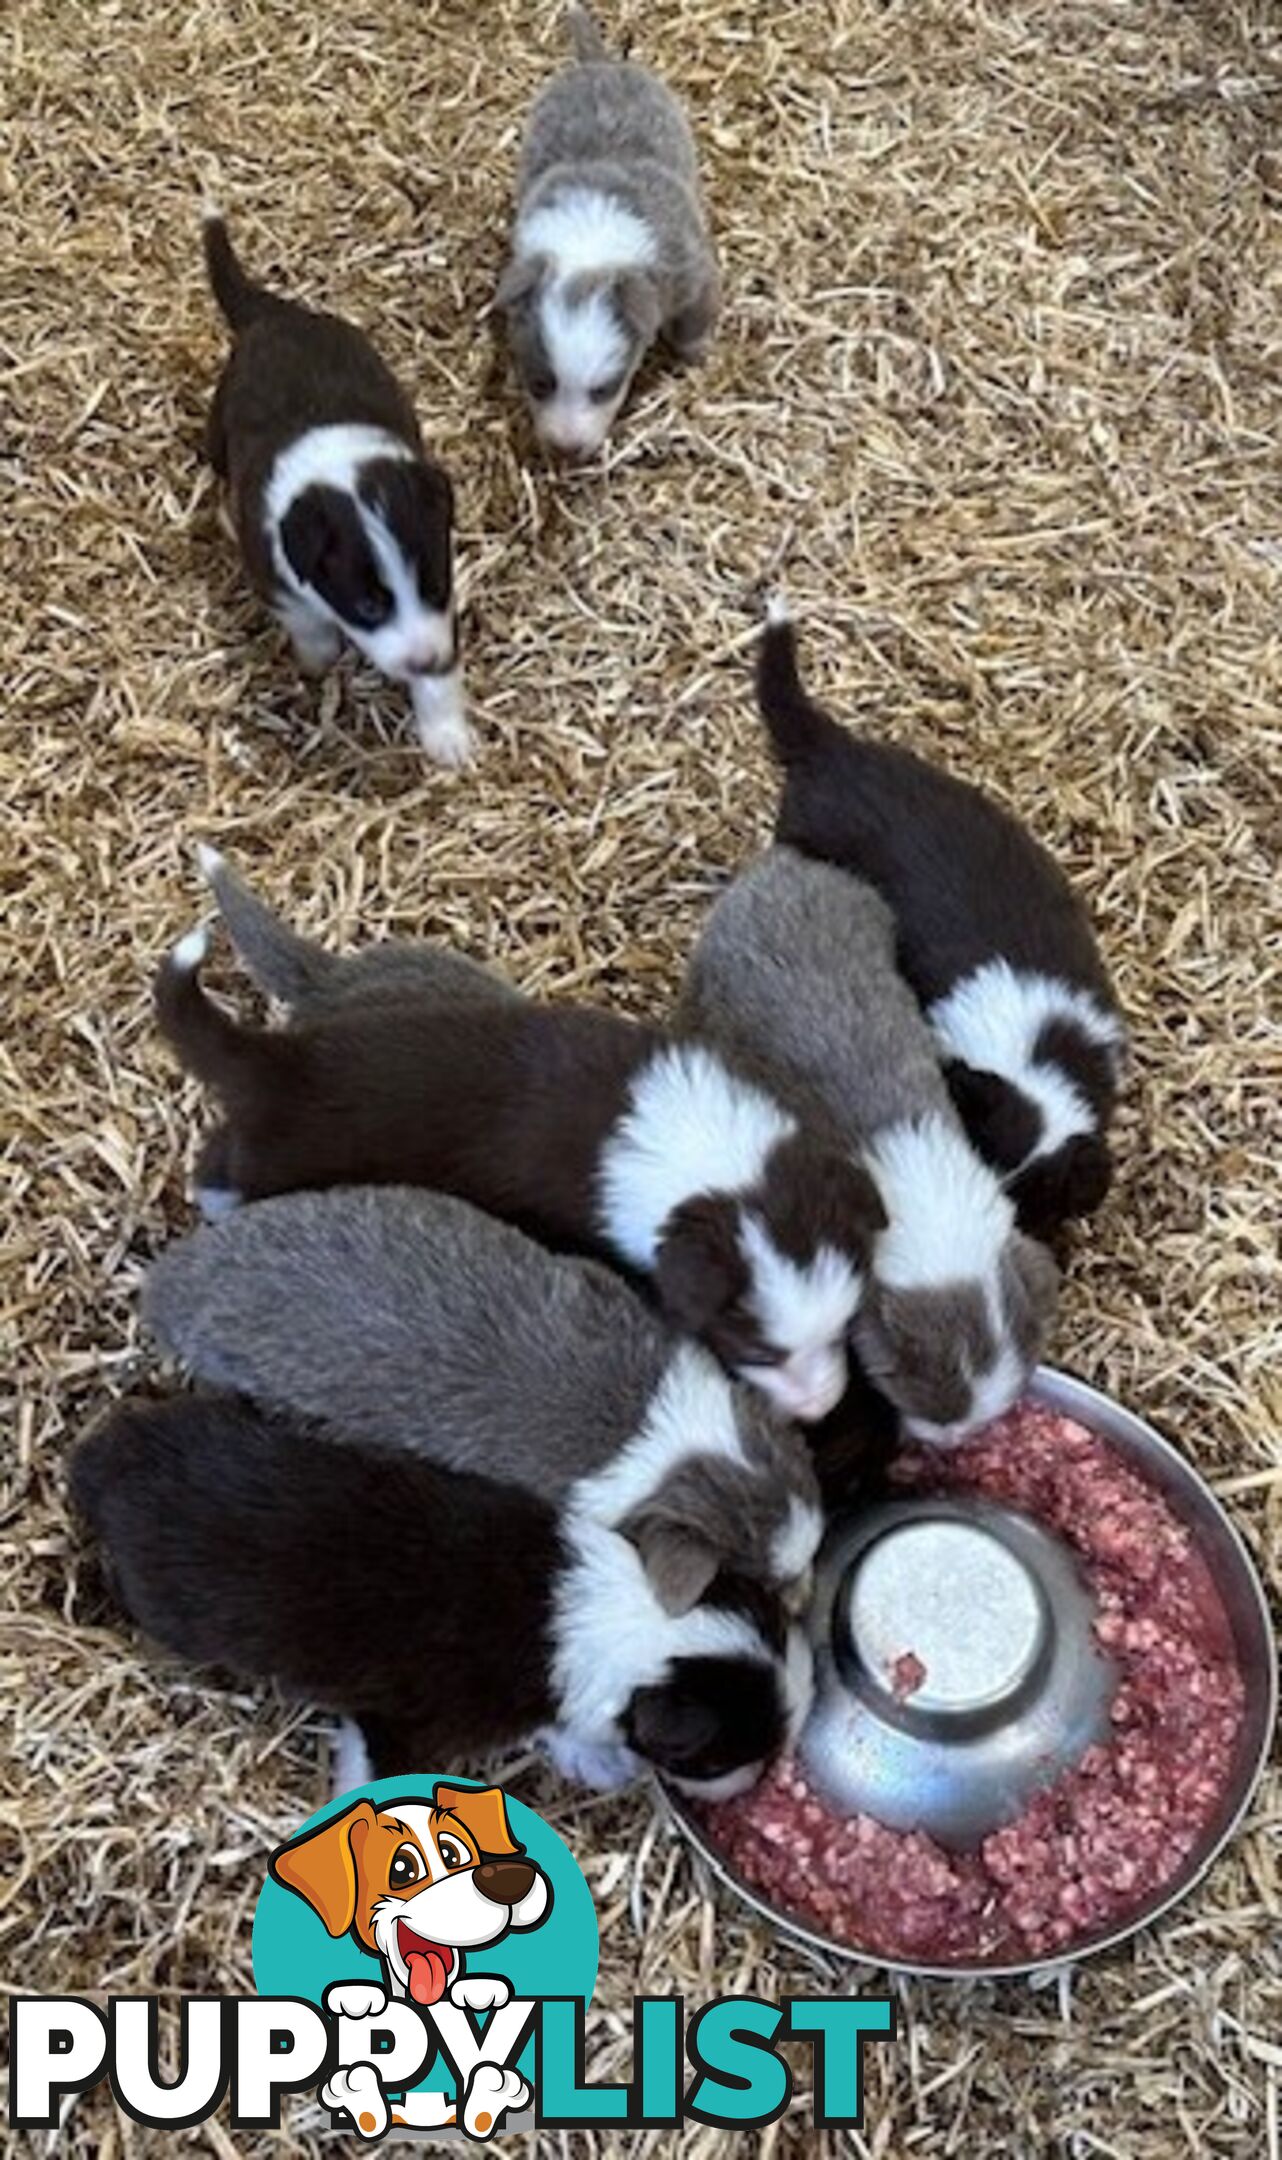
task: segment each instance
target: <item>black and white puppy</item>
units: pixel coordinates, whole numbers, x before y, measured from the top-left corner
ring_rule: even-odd
[[[185,1067],[215,1089],[227,1115],[198,1164],[197,1191],[207,1215],[273,1193],[356,1184],[419,1184],[458,1196],[560,1248],[591,1252],[651,1280],[664,1314],[793,1418],[818,1420],[836,1404],[847,1382],[847,1337],[862,1296],[866,1253],[885,1216],[871,1176],[825,1133],[820,1136],[706,1045],[676,1043],[656,1029],[597,1009],[533,1002],[495,979],[492,996],[452,994],[450,968],[434,993],[426,965],[415,991],[321,1005],[282,1029],[241,1027],[207,997],[199,980],[203,932],[182,940],[160,971],[157,1015]]]
[[[809,698],[799,679],[794,631],[783,602],[775,601],[762,637],[757,667],[757,699],[785,778],[775,833],[780,842],[862,876],[880,891],[896,917],[898,965],[926,1011],[956,1105],[977,1148],[1004,1175],[1022,1227],[1042,1236],[1099,1206],[1112,1178],[1107,1136],[1122,1072],[1126,1031],[1085,909],[1047,851],[1006,811],[976,787],[898,747],[845,731]]]
[[[377,1776],[444,1762],[467,1772],[497,1748],[538,1735],[572,1775],[614,1783],[649,1765],[687,1790],[715,1798],[745,1791],[796,1731],[810,1702],[811,1664],[804,1633],[762,1586],[719,1577],[697,1607],[675,1618],[659,1605],[634,1546],[598,1524],[559,1514],[528,1492],[358,1444],[323,1445],[306,1429],[226,1396],[122,1401],[78,1447],[70,1471],[73,1497],[102,1544],[118,1599],[145,1632],[185,1658],[265,1681],[359,1721]]]
[[[411,402],[365,334],[342,319],[273,295],[245,275],[220,216],[210,213],[203,228],[209,282],[235,339],[215,394],[206,432],[208,461],[229,486],[231,508],[248,578],[287,630],[300,664],[311,673],[331,666],[347,640],[386,677],[408,686],[420,744],[441,765],[465,763],[474,742],[464,717],[452,563],[453,494],[446,471],[428,458]]]

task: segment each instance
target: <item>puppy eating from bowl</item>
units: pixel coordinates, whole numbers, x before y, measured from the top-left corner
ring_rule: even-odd
[[[703,358],[720,306],[720,282],[700,193],[694,140],[686,116],[668,88],[645,68],[612,58],[590,16],[577,6],[568,13],[576,60],[549,83],[533,107],[522,146],[513,251],[496,293],[515,364],[542,444],[567,458],[584,459],[601,449],[648,348],[661,337],[680,361]]]
[[[173,951],[157,979],[157,1016],[185,1067],[217,1092],[227,1117],[201,1152],[195,1183],[207,1215],[271,1194],[349,1184],[415,1184],[458,1196],[560,1248],[591,1252],[650,1281],[665,1317],[762,1392],[784,1416],[817,1421],[838,1403],[847,1381],[847,1336],[862,1299],[867,1249],[885,1214],[868,1172],[707,1046],[675,1043],[653,1028],[597,1009],[528,1001],[495,978],[493,997],[451,994],[451,969],[434,995],[425,966],[419,990],[322,1006],[282,1029],[242,1027],[208,997],[199,979],[205,933],[194,932]]]
[[[249,278],[236,257],[222,217],[211,211],[203,224],[209,282],[235,339],[206,423],[206,454],[226,485],[247,577],[288,633],[299,664],[310,674],[330,668],[348,642],[384,676],[408,688],[419,742],[435,763],[455,767],[468,761],[474,741],[464,713],[453,580],[453,493],[447,473],[427,456],[411,402],[366,336],[348,322],[272,294]]]

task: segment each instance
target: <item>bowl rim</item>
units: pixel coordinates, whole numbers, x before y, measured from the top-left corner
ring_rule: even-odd
[[[963,1965],[916,1962],[838,1941],[785,1914],[741,1878],[706,1839],[685,1798],[666,1786],[661,1787],[671,1817],[717,1879],[779,1931],[826,1957],[913,1977],[969,1982],[1050,1974],[1099,1956],[1161,1920],[1201,1883],[1245,1820],[1270,1757],[1279,1704],[1279,1659],[1265,1659],[1265,1693],[1259,1747],[1243,1769],[1240,1795],[1211,1842],[1143,1912],[1080,1944],[1043,1958]],[[1196,1466],[1145,1419],[1069,1370],[1042,1365],[1033,1372],[1026,1396],[1062,1414],[1075,1416],[1101,1437],[1125,1447],[1129,1441],[1158,1456],[1195,1489],[1235,1553],[1243,1584],[1266,1642],[1276,1644],[1272,1614],[1255,1560],[1231,1517]]]

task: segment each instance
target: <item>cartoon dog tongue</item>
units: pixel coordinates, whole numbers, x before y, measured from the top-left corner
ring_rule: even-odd
[[[402,1929],[400,1947],[407,1966],[409,1993],[414,2001],[427,2008],[439,2001],[444,1992],[453,1959],[452,1953],[413,1934],[407,1929]]]

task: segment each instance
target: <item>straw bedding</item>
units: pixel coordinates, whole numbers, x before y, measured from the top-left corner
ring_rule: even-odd
[[[604,470],[556,477],[537,465],[487,327],[520,120],[560,45],[553,6],[374,0],[323,10],[272,0],[11,0],[4,30],[10,109],[0,168],[4,476],[18,491],[4,532],[7,1254],[3,1312],[19,1393],[0,1529],[0,1936],[7,1989],[205,1991],[247,1988],[250,1919],[267,1847],[327,1793],[324,1724],[263,1694],[218,1695],[121,1634],[61,1505],[67,1443],[139,1366],[133,1304],[146,1256],[179,1227],[195,1099],[177,1083],[148,1018],[149,971],[197,906],[189,843],[216,840],[301,921],[335,940],[420,930],[458,939],[527,985],[663,1012],[707,894],[769,827],[772,795],[745,674],[754,585],[781,572],[802,615],[812,680],[842,710],[982,777],[1051,840],[1094,905],[1136,1035],[1118,1191],[1084,1244],[1066,1301],[1059,1357],[1164,1421],[1230,1501],[1276,1590],[1282,1565],[1277,1174],[1282,503],[1276,449],[1282,40],[1266,0],[899,0],[756,8],[741,0],[659,0],[634,14],[639,46],[691,101],[727,274],[728,311],[711,366],[690,378],[648,375]],[[195,205],[215,194],[250,262],[364,321],[408,380],[459,485],[470,681],[486,754],[461,781],[432,772],[410,741],[399,694],[350,669],[303,686],[242,586],[196,444],[222,337],[198,270]],[[843,2139],[808,2132],[805,2091],[760,2149],[888,2155],[1278,2155],[1281,1992],[1276,1781],[1229,1860],[1165,1928],[1057,1988],[903,1986],[903,2044],[869,2054],[866,2129]],[[525,1763],[506,1771],[573,1841],[600,1902],[604,1955],[589,2062],[603,2076],[624,2064],[632,1993],[804,1988],[815,1970],[704,1884],[643,1795],[571,1798]],[[75,2106],[58,2149],[107,2159],[158,2145],[92,2094]],[[218,2124],[184,2134],[200,2150],[234,2150]]]

